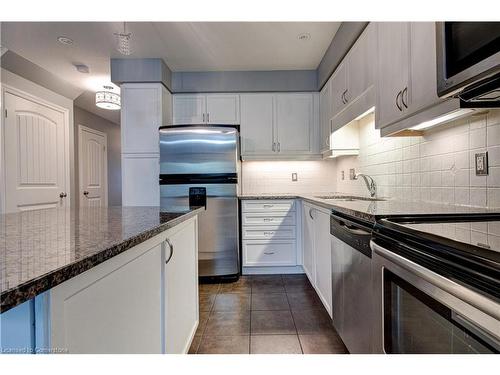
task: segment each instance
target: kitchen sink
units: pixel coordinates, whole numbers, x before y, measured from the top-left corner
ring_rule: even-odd
[[[323,199],[327,200],[348,201],[383,201],[387,200],[383,198],[361,197],[357,196],[341,195],[326,195],[322,196],[315,196],[315,198]]]

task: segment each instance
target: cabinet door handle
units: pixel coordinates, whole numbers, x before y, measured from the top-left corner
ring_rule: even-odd
[[[280,152],[280,142],[278,142],[277,145],[277,151]]]
[[[402,91],[399,91],[396,97],[396,101],[395,103],[396,105],[400,112],[401,110],[402,112],[402,107],[399,102],[399,100],[402,94]]]
[[[273,142],[272,147],[272,151],[275,152],[275,142]]]
[[[203,121],[201,122],[205,123],[205,113],[202,114],[203,117]]]
[[[272,218],[264,218],[263,221],[265,222],[269,222],[275,220]]]
[[[168,238],[166,239],[165,240],[165,241],[169,247],[170,251],[170,253],[168,259],[166,260],[166,264],[168,264],[172,257],[173,256],[174,248],[172,244],[169,240]]]
[[[263,207],[266,208],[271,208],[275,206],[272,204],[264,204]]]
[[[207,113],[207,123],[209,123],[210,122],[209,117],[209,113]]]
[[[404,107],[407,108],[408,108],[407,102],[408,94],[408,87],[405,87],[403,91],[402,92],[401,97],[401,101]],[[405,97],[406,95],[406,99],[405,101]]]
[[[264,235],[266,236],[270,236],[275,234],[275,232],[271,231],[272,232],[264,231]]]
[[[62,191],[59,195],[59,196],[61,199],[67,197],[67,193],[63,192]],[[85,194],[85,192],[84,191],[84,195],[89,195],[88,194],[88,191],[87,194]]]
[[[264,252],[265,255],[272,255],[275,253],[273,252]]]
[[[309,209],[309,215],[312,220],[314,220],[314,217],[312,215],[312,210],[314,209],[310,208]]]
[[[346,104],[344,95],[345,93],[344,91],[341,96],[342,103],[345,104]]]
[[[346,89],[344,93],[345,103],[346,105],[349,101],[348,92],[348,89]]]

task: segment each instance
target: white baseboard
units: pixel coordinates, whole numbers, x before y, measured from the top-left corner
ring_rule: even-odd
[[[304,273],[302,266],[287,266],[265,267],[242,267],[242,275],[268,274],[299,274]]]

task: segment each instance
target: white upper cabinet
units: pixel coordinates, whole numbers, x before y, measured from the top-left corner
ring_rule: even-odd
[[[330,121],[332,112],[331,97],[331,80],[329,80],[324,86],[320,92],[319,100],[320,112],[320,144],[319,142],[320,152],[322,153],[330,149],[330,144],[331,128]]]
[[[331,78],[331,91],[332,113],[333,116],[339,113],[345,108],[346,104],[345,96],[348,90],[347,87],[347,61],[344,59],[342,63],[338,66]]]
[[[417,22],[397,23],[378,23],[378,46],[379,50],[377,74],[378,81],[376,123],[376,128],[383,128],[396,123],[412,115],[441,101],[437,96],[436,83],[436,59],[435,22]]]
[[[430,106],[443,100],[437,96],[436,49],[436,34],[434,22],[412,22],[409,27],[410,29],[410,70],[411,90],[409,93],[409,111],[415,112]]]
[[[225,125],[240,124],[239,107],[239,94],[175,94],[173,101],[173,125],[180,125],[203,124]]]
[[[375,81],[375,71],[377,50],[376,46],[377,40],[377,25],[374,23],[370,23],[359,37],[332,76],[331,81],[331,104],[332,106],[330,128],[334,131],[347,124],[371,108],[375,106],[375,93],[373,88]]]
[[[206,95],[181,95],[177,94],[173,96],[173,125],[196,124],[200,124],[205,123],[206,101]]]
[[[273,130],[274,118],[274,112],[273,108],[274,94],[244,94],[240,96],[241,110],[241,153],[248,156],[271,155],[275,152],[275,147]]]
[[[314,114],[313,95],[308,93],[300,94],[292,93],[294,94],[277,94],[275,103],[276,107],[276,116],[277,144],[276,149],[281,155],[290,154],[309,154],[314,152],[314,138],[315,134],[314,123]]]
[[[349,52],[347,68],[347,91],[345,95],[345,99],[348,105],[349,104],[362,95],[367,90],[374,85],[375,64],[374,59],[376,55],[376,26],[372,23],[370,23],[362,34],[358,39]]]
[[[378,69],[377,118],[376,124],[378,128],[394,122],[404,117],[404,111],[409,104],[408,86],[409,82],[409,23],[401,22],[386,22],[378,24],[378,45],[379,49],[378,62]]]
[[[315,93],[285,93],[281,94],[241,94],[241,128],[242,159],[252,159],[269,160],[273,159],[290,160],[319,159],[318,141],[319,119],[319,96]]]
[[[206,122],[210,124],[240,124],[240,105],[239,101],[240,99],[239,95],[229,94],[212,94],[206,96]]]

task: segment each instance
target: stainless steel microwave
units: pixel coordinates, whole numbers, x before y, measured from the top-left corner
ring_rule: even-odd
[[[500,22],[438,22],[436,26],[437,66],[437,83],[438,97],[448,97],[452,96],[459,97],[466,102],[495,102],[500,106]]]

